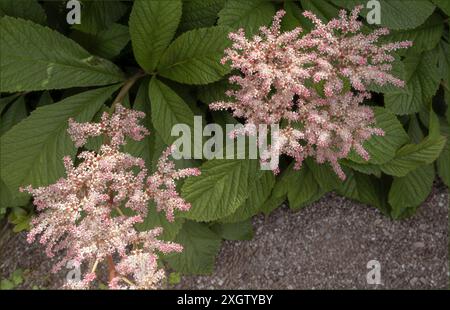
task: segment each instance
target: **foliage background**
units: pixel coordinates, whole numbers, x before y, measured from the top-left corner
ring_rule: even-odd
[[[0,212],[14,224],[14,231],[27,229],[30,217],[34,211],[28,196],[17,191],[20,186],[31,184],[35,186],[48,185],[63,176],[62,156],[67,155],[75,156],[78,151],[66,133],[68,117],[82,122],[97,120],[117,96],[123,97],[123,103],[146,113],[145,124],[152,134],[139,144],[131,141],[125,146],[125,151],[145,159],[148,168],[152,171],[161,152],[177,138],[170,135],[173,124],[185,123],[193,129],[193,115],[201,116],[204,124],[239,122],[227,112],[210,112],[207,105],[223,97],[230,69],[219,62],[225,48],[230,44],[226,34],[242,26],[251,35],[262,25],[269,25],[276,10],[283,8],[287,12],[282,25],[285,31],[301,25],[306,31],[312,26],[301,15],[302,10],[310,10],[326,21],[336,16],[340,7],[349,9],[368,1],[356,0],[271,1],[257,0],[189,0],[82,1],[81,24],[70,26],[66,21],[65,1],[0,0],[0,129],[1,189]],[[366,103],[374,107],[378,126],[386,132],[385,137],[372,137],[365,145],[372,158],[366,163],[354,153],[342,162],[348,178],[344,183],[336,177],[330,167],[307,160],[301,171],[294,171],[288,158],[282,158],[282,173],[276,177],[270,172],[260,170],[257,160],[179,160],[176,165],[201,167],[202,175],[179,184],[183,197],[193,204],[190,212],[178,214],[176,222],[171,224],[149,204],[149,216],[139,229],[163,226],[165,239],[177,241],[185,246],[184,253],[164,257],[165,262],[177,272],[201,274],[211,272],[222,239],[248,239],[252,237],[251,216],[262,212],[268,214],[287,199],[290,208],[296,211],[331,191],[376,207],[388,216],[399,218],[411,215],[429,194],[437,174],[448,187],[449,183],[449,115],[448,108],[449,86],[448,16],[450,11],[450,0],[381,0],[381,22],[393,31],[385,38],[390,41],[413,40],[414,47],[398,54],[394,69],[395,75],[407,81],[405,89],[370,87],[374,98]],[[101,141],[93,139],[86,147],[96,150]]]

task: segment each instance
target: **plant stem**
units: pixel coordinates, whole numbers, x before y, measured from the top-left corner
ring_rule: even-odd
[[[142,71],[138,71],[138,72],[127,80],[122,87],[119,92],[112,104],[111,109],[111,111],[114,111],[115,105],[122,102],[126,95],[137,80],[146,75],[146,73]]]
[[[108,265],[109,275],[109,279],[110,283],[116,276],[116,272],[115,267],[113,260],[112,255],[108,255],[107,259]]]

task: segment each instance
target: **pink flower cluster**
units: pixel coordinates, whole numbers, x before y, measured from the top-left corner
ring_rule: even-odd
[[[389,73],[395,59],[391,52],[401,48],[407,48],[413,44],[409,41],[399,42],[377,45],[380,36],[390,33],[387,28],[380,28],[367,35],[361,32],[362,24],[357,18],[362,6],[358,6],[348,15],[345,10],[340,11],[339,18],[331,20],[326,25],[312,13],[307,10],[302,14],[313,22],[314,27],[309,33],[302,35],[302,29],[298,27],[291,31],[281,33],[280,26],[284,11],[278,11],[270,28],[260,27],[260,33],[249,40],[242,29],[229,35],[233,43],[232,47],[226,50],[222,63],[230,63],[231,67],[241,72],[228,78],[230,82],[239,85],[238,90],[228,90],[226,94],[234,100],[227,102],[216,102],[209,105],[212,110],[231,109],[234,116],[245,120],[244,130],[233,134],[244,134],[251,135],[255,125],[266,124],[281,124],[282,128],[262,159],[264,162],[271,156],[288,155],[294,158],[298,170],[306,157],[313,156],[318,163],[329,162],[342,180],[345,176],[337,160],[346,157],[352,148],[368,161],[369,155],[363,148],[362,143],[373,135],[384,135],[383,130],[371,127],[375,122],[373,112],[369,107],[361,105],[364,99],[370,98],[370,93],[366,90],[369,84],[383,85],[389,83],[402,88],[405,83]]]
[[[77,146],[83,146],[89,137],[103,135],[104,142],[98,153],[91,151],[83,151],[78,156],[81,162],[78,166],[74,166],[70,157],[64,157],[64,163],[67,176],[46,187],[33,188],[29,186],[23,189],[33,195],[39,214],[32,221],[32,228],[28,235],[28,242],[33,242],[39,234],[39,242],[46,245],[46,254],[51,257],[60,252],[64,252],[64,257],[55,264],[53,271],[57,272],[70,261],[73,266],[88,269],[81,281],[69,281],[66,287],[75,288],[88,288],[96,277],[96,270],[99,263],[115,258],[120,260],[116,266],[110,266],[110,288],[136,288],[151,289],[156,288],[165,272],[157,267],[158,252],[166,253],[182,251],[182,246],[171,242],[164,242],[156,239],[162,232],[162,228],[155,228],[149,231],[141,232],[136,230],[135,224],[143,222],[146,217],[149,203],[152,199],[156,203],[157,209],[165,211],[169,221],[173,221],[173,214],[175,209],[183,211],[190,209],[190,204],[184,201],[175,190],[175,180],[200,173],[196,168],[176,170],[174,164],[167,159],[171,155],[172,147],[163,153],[155,173],[148,177],[144,161],[120,151],[120,146],[126,143],[126,137],[136,140],[142,139],[149,132],[137,123],[144,113],[126,109],[118,103],[113,114],[104,113],[100,123],[78,123],[70,119],[68,131]]]

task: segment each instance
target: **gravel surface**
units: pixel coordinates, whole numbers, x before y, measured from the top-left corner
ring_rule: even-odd
[[[254,217],[255,237],[250,241],[226,241],[218,257],[215,272],[210,276],[186,276],[176,288],[199,289],[331,289],[377,288],[448,289],[448,190],[444,187],[438,186],[419,209],[415,216],[407,220],[393,221],[385,217],[377,210],[330,193],[317,202],[295,213],[284,207],[278,209],[266,219],[262,216]],[[378,260],[380,264],[381,285],[367,284],[366,276],[369,271],[366,264],[371,260]]]
[[[317,202],[295,213],[284,206],[275,211],[268,217],[258,216],[254,218],[255,237],[250,241],[225,241],[218,256],[215,272],[209,276],[185,276],[176,288],[197,289],[295,289],[406,288],[427,288],[442,289],[448,287],[448,190],[443,186],[438,184],[414,217],[400,221],[392,221],[375,209],[332,194],[327,195]],[[16,268],[28,269],[22,288],[31,288],[35,286],[47,288],[57,288],[61,286],[67,270],[55,275],[50,273],[51,263],[44,255],[40,246],[27,244],[23,233],[17,234],[2,232],[0,244],[0,277],[8,277]],[[381,285],[367,284],[366,275],[369,270],[366,266],[370,260],[378,260],[381,267]]]

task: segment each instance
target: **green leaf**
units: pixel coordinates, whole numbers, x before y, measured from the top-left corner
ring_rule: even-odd
[[[29,20],[39,24],[45,24],[47,18],[44,10],[37,0],[0,0],[0,17],[3,17],[5,15]]]
[[[80,15],[81,19],[81,24],[74,24],[72,27],[77,30],[83,32],[92,34],[96,34],[106,29],[115,22],[119,20],[127,11],[127,6],[123,3],[119,1],[111,1],[109,0],[105,1],[98,0],[94,1],[84,1],[82,6]]]
[[[380,0],[380,7],[381,25],[395,30],[404,29],[410,29],[415,28],[425,22],[425,21],[434,11],[435,7],[431,2],[422,0]],[[334,4],[341,6],[350,10],[357,5],[363,5],[364,7],[360,15],[365,19],[369,10],[366,8],[367,0],[331,0]]]
[[[15,288],[15,286],[13,282],[7,279],[2,279],[0,282],[0,289],[3,290],[11,290]]]
[[[223,7],[225,3],[225,0],[192,0],[183,2],[183,12],[179,26],[179,30],[183,32],[197,28],[208,27],[213,26],[216,22],[218,18],[218,13]]]
[[[219,17],[218,24],[231,27],[233,29],[243,28],[248,36],[255,34],[261,26],[270,24],[275,13],[275,7],[270,1],[258,0],[250,1],[232,0],[228,0],[223,9],[218,13]]]
[[[130,39],[130,35],[127,27],[123,25],[115,23],[106,29],[99,32],[95,34],[89,34],[81,32],[73,32],[72,38],[85,48],[91,53],[95,55],[109,59],[116,57],[127,44]]]
[[[389,42],[400,41],[413,41],[413,46],[407,49],[408,50],[403,49],[398,51],[399,54],[412,53],[420,53],[424,51],[431,50],[438,44],[442,35],[444,28],[444,23],[442,17],[438,14],[432,14],[423,24],[416,28],[407,30],[392,31],[388,36],[384,37],[384,40]]]
[[[25,101],[23,96],[22,96],[12,103],[3,115],[1,115],[0,132],[0,136],[9,130],[27,116],[27,110]]]
[[[436,64],[437,60],[436,53],[433,51],[428,51],[418,55],[409,55],[405,58],[404,62],[406,73],[406,86],[404,90],[398,90],[394,92],[385,93],[385,104],[387,108],[396,114],[408,114],[418,112],[420,111],[422,105],[427,104],[436,92],[439,85],[439,72]]]
[[[281,22],[281,30],[284,31],[289,31],[294,29],[300,26],[306,26],[303,24],[304,18],[302,15],[302,12],[300,8],[295,1],[291,0],[286,0],[288,1],[284,1],[283,8],[286,13]]]
[[[183,100],[183,99],[176,94],[173,90],[154,77],[150,80],[149,91],[149,95],[151,104],[153,125],[160,135],[163,140],[167,145],[171,145],[178,137],[171,136],[171,131],[174,125],[179,124],[187,124],[191,129],[191,134],[193,134],[194,120],[194,115],[190,109]]]
[[[154,71],[158,64],[162,55],[174,36],[180,20],[182,12],[182,5],[181,1],[163,1],[151,0],[149,1],[139,0],[134,2],[133,8],[130,17],[129,25],[133,49],[136,59],[142,68],[149,72]]]
[[[245,200],[248,196],[258,168],[258,162],[255,160],[233,159],[213,159],[202,164],[200,168],[201,172],[200,176],[187,178],[182,187],[182,197],[192,204],[192,208],[187,212],[179,215],[180,216],[199,221],[210,221],[220,219],[233,213]]]
[[[379,166],[377,165],[366,163],[360,163],[347,159],[343,159],[339,162],[343,165],[353,169],[364,174],[373,175],[377,177],[381,177],[381,170]]]
[[[0,52],[2,56],[0,60],[0,69],[2,73],[0,79],[1,85],[0,90],[6,92],[42,90],[47,89],[56,89],[110,84],[123,80],[123,76],[119,69],[112,63],[106,60],[92,56],[85,50],[73,41],[59,33],[46,27],[41,26],[25,20],[8,17],[1,17],[0,22]]]
[[[232,214],[221,220],[221,222],[225,223],[238,222],[245,220],[255,215],[261,211],[261,208],[269,197],[271,193],[272,189],[275,184],[275,178],[272,171],[262,171],[250,188],[249,195],[246,201]]]
[[[158,71],[160,75],[167,78],[181,83],[198,85],[211,83],[219,80],[230,71],[229,67],[220,63],[222,57],[225,49],[229,46],[230,42],[227,37],[229,29],[225,27],[211,27],[192,30],[184,33],[177,38],[168,48],[162,57],[158,67]]]
[[[251,240],[253,237],[253,227],[250,219],[244,221],[232,223],[217,223],[212,226],[211,230],[221,237],[226,240]]]
[[[198,87],[198,92],[197,94],[199,99],[206,104],[209,104],[218,101],[229,101],[232,99],[225,94],[227,90],[234,88],[235,85],[228,82],[228,79],[222,79],[222,80],[210,84],[204,85]]]
[[[332,190],[336,188],[340,185],[341,181],[331,167],[329,163],[325,163],[321,164],[315,162],[312,158],[308,158],[305,162],[312,173],[315,179],[320,186],[324,191],[328,191]]]
[[[1,177],[13,193],[17,191],[19,187],[30,184],[35,187],[47,185],[54,182],[65,173],[62,158],[67,155],[74,157],[76,149],[66,131],[68,119],[71,117],[80,122],[89,122],[103,104],[119,86],[115,85],[108,87],[92,90],[69,97],[57,103],[38,108],[27,118],[15,126],[0,138]]]
[[[294,210],[302,207],[313,200],[320,194],[321,197],[322,190],[316,180],[312,171],[307,167],[309,166],[305,165],[299,170],[292,174],[288,186],[288,193],[289,207]]]
[[[434,170],[433,165],[424,165],[410,172],[403,177],[395,177],[390,190],[388,200],[392,208],[392,217],[397,218],[402,214],[405,209],[418,206],[426,199],[432,189],[434,177]]]
[[[387,197],[385,188],[382,181],[372,176],[367,175],[356,171],[351,171],[350,169],[346,169],[345,172],[347,177],[345,181],[338,187],[337,191],[339,194],[344,196],[378,208],[382,211],[386,213],[387,211]]]
[[[190,221],[186,221],[183,226],[175,241],[185,247],[181,253],[175,253],[167,255],[164,259],[174,270],[183,274],[207,274],[212,272],[214,267],[215,258],[220,248],[221,242],[221,238],[204,224]]]
[[[173,241],[179,232],[184,223],[184,219],[176,216],[174,222],[169,222],[166,217],[165,212],[162,211],[158,212],[154,203],[149,203],[148,210],[148,214],[143,223],[136,224],[136,228],[140,231],[145,231],[159,227],[163,227],[163,232],[160,238],[169,241]]]
[[[431,0],[434,4],[442,10],[445,14],[450,15],[450,2],[447,0]]]
[[[446,142],[446,138],[441,136],[433,139],[428,137],[418,144],[408,144],[399,149],[396,154],[395,158],[381,166],[382,171],[388,174],[395,176],[402,177],[420,166],[430,164],[438,158]]]
[[[438,174],[439,176],[442,180],[447,186],[450,186],[450,155],[449,136],[449,132],[450,132],[448,123],[444,121],[441,124],[440,129],[441,127],[441,133],[447,140],[443,149],[439,157],[436,162]]]
[[[386,109],[379,107],[373,107],[373,109],[376,121],[375,127],[380,128],[385,132],[385,136],[373,136],[362,144],[370,156],[369,161],[366,161],[354,152],[350,153],[349,158],[353,161],[362,164],[368,163],[377,165],[387,162],[395,156],[397,149],[409,141],[409,137],[398,120],[396,116]]]
[[[338,17],[339,9],[337,8],[326,0],[316,0],[312,1],[306,0],[300,0],[301,5],[303,10],[307,10],[313,13],[320,19],[325,23],[326,23],[332,19]],[[313,28],[313,23],[308,19],[303,16],[300,16],[301,26],[309,30]]]
[[[5,109],[10,105],[10,103],[14,101],[20,94],[15,94],[6,97],[0,98],[0,114],[2,114]]]
[[[36,107],[41,107],[46,105],[53,104],[54,103],[53,99],[50,94],[49,91],[44,91],[41,96],[38,102]]]

